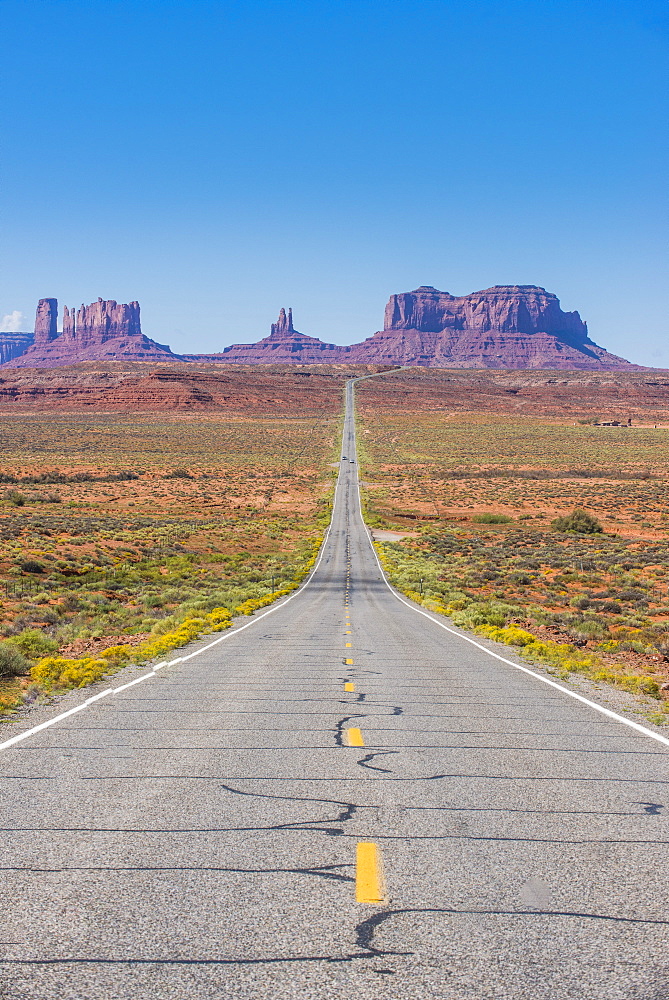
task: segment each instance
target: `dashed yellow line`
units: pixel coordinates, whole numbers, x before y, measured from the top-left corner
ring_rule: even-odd
[[[352,643],[350,642],[346,642],[345,646],[348,647],[352,647]]]
[[[354,664],[354,660],[351,658],[346,658],[345,660],[345,664],[348,665],[352,665]]]
[[[358,842],[356,853],[356,901],[360,903],[379,903],[384,901],[383,880],[382,876],[380,852],[377,845],[372,842]]]
[[[354,683],[350,682],[345,682],[344,686],[344,690],[347,692],[353,692],[355,691],[355,687]]]
[[[365,746],[363,737],[360,729],[356,727],[346,729],[347,742],[350,747],[363,747]]]

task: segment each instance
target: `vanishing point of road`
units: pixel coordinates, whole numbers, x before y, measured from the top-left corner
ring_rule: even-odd
[[[106,688],[75,692],[3,728],[0,995],[5,1000],[214,1000],[218,998],[457,1000],[666,1000],[669,996],[669,744],[575,697],[485,644],[473,642],[395,595],[383,577],[360,512],[353,415],[353,385],[349,382],[342,454],[332,523],[314,573],[302,590],[237,629],[193,644],[162,667],[124,670]]]

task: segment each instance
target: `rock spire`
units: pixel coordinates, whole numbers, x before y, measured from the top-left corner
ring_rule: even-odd
[[[280,310],[277,322],[271,325],[271,330],[270,337],[275,339],[280,337],[284,338],[292,335],[296,332],[293,327],[292,308],[289,308],[287,316],[283,306]]]
[[[57,325],[58,305],[57,299],[53,298],[44,298],[39,300],[37,308],[34,332],[34,343],[42,346],[49,343],[58,337]]]

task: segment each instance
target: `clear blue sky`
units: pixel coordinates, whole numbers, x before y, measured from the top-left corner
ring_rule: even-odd
[[[31,330],[37,298],[50,295],[69,305],[105,298],[141,301],[144,332],[178,351],[213,350],[265,336],[281,305],[293,307],[297,329],[336,343],[357,342],[380,328],[387,296],[427,283],[459,295],[495,284],[534,283],[557,293],[565,309],[579,309],[597,343],[636,362],[669,367],[667,287],[667,155],[669,18],[663,1],[485,0],[308,0],[193,0],[84,0],[0,0],[2,115],[0,316],[21,312]]]

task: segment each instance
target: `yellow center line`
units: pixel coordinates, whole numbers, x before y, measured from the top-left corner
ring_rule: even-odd
[[[345,664],[348,665],[352,665],[354,664],[354,660],[351,658],[346,658],[345,660]]]
[[[352,647],[352,643],[350,642],[346,642],[345,645],[347,647]]]
[[[360,903],[379,903],[384,901],[384,895],[380,852],[378,846],[372,842],[358,842],[356,853],[356,901]]]
[[[363,737],[360,729],[356,727],[346,729],[347,744],[351,747],[364,747],[365,745]]]
[[[347,692],[353,692],[355,691],[355,687],[354,683],[350,682],[346,682],[344,685],[344,690]]]

